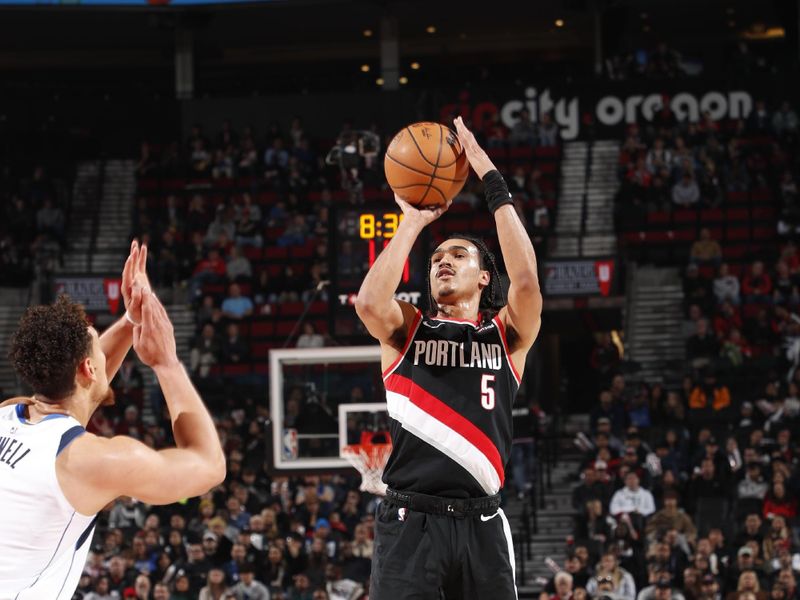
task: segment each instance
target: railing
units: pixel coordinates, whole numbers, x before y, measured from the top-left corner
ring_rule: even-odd
[[[106,161],[102,159],[98,159],[98,173],[96,190],[96,194],[94,200],[93,220],[92,224],[90,244],[86,259],[87,263],[86,266],[87,272],[92,272],[93,266],[93,258],[97,248],[97,238],[99,233],[100,223],[100,216],[104,182],[105,176]]]

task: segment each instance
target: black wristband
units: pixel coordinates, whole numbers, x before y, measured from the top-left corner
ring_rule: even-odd
[[[493,213],[502,206],[508,204],[514,204],[506,183],[499,171],[495,169],[485,174],[483,180],[486,201],[491,212]]]

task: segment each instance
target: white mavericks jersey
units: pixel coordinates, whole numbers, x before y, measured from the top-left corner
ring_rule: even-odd
[[[56,477],[56,456],[86,430],[73,418],[59,414],[49,415],[35,425],[26,421],[24,405],[13,405],[0,409],[0,600],[69,600],[73,595],[85,564],[97,515],[86,516],[76,512],[64,496]]]

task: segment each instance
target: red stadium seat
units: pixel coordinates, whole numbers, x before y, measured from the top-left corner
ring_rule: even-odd
[[[671,216],[669,212],[663,211],[655,211],[647,214],[647,221],[649,225],[668,225],[671,220]]]
[[[744,257],[748,254],[748,248],[746,244],[735,244],[733,245],[723,245],[722,249],[723,257],[727,260],[736,259],[740,259]]]
[[[264,249],[264,258],[272,260],[282,260],[288,258],[288,249],[284,247],[271,246]]]
[[[274,322],[271,320],[255,320],[251,322],[251,327],[250,334],[252,338],[270,337],[274,332]]]
[[[705,210],[701,210],[700,215],[700,219],[703,224],[716,223],[724,221],[724,214],[722,209],[707,209]]]
[[[261,260],[262,254],[262,249],[260,248],[247,246],[243,248],[245,257],[252,261],[257,261]]]
[[[752,219],[755,221],[770,221],[774,220],[776,216],[776,210],[772,207],[766,206],[761,206],[759,207],[754,207],[752,211]]]
[[[726,196],[728,203],[733,204],[747,204],[749,197],[747,192],[735,191],[729,191]]]
[[[750,217],[748,208],[726,208],[725,213],[727,222],[744,221],[748,221]]]
[[[674,212],[673,217],[673,221],[676,223],[683,223],[696,222],[697,218],[697,211],[690,209],[679,209]]]
[[[750,236],[750,231],[748,227],[728,227],[726,234],[726,240],[737,241],[748,240]]]
[[[529,146],[515,146],[510,149],[509,153],[510,159],[533,159],[533,148]]]
[[[279,305],[280,316],[296,317],[300,315],[304,309],[304,302],[286,302]]]
[[[769,202],[772,198],[771,192],[769,188],[760,188],[752,190],[750,195],[752,202],[757,203]]]
[[[534,155],[538,158],[547,158],[558,159],[560,156],[561,150],[560,146],[537,146],[534,150]]]
[[[291,320],[287,321],[280,321],[276,323],[275,335],[280,338],[284,339],[291,333],[295,326],[295,322]]]
[[[754,228],[753,235],[754,240],[765,240],[774,239],[777,234],[775,227],[758,226]]]
[[[229,365],[223,365],[222,372],[223,376],[238,376],[249,375],[251,371],[251,364],[231,364]]]

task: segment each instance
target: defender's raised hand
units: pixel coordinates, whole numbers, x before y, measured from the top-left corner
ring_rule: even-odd
[[[468,160],[472,168],[481,180],[489,172],[496,169],[496,167],[483,149],[479,145],[474,135],[466,126],[463,121],[462,117],[457,117],[454,122],[459,140],[466,154]]]
[[[134,327],[133,336],[133,347],[141,361],[152,368],[163,366],[171,366],[178,363],[175,338],[172,324],[164,307],[148,287],[136,293],[141,294],[141,325]]]
[[[137,323],[141,323],[142,317],[142,291],[151,287],[146,273],[147,251],[147,246],[139,244],[137,240],[132,240],[130,251],[123,270],[121,289],[125,308],[131,318]]]

